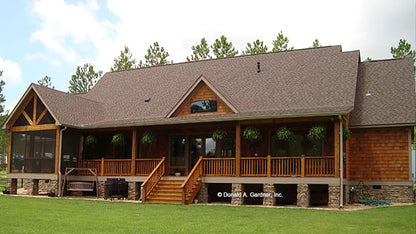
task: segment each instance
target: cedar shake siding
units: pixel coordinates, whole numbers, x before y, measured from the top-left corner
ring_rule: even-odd
[[[352,130],[351,137],[349,141],[350,146],[349,161],[349,165],[347,165],[349,172],[350,180],[409,180],[409,153],[408,130],[401,128],[399,129],[388,129],[366,130],[360,130],[356,129]]]
[[[214,93],[206,84],[200,83],[196,89],[194,93],[190,98],[186,99],[185,103],[182,107],[178,114],[176,115],[177,117],[184,116],[195,116],[202,115],[223,114],[230,114],[234,112]],[[198,101],[202,101],[204,100],[213,100],[217,101],[217,112],[203,113],[196,113],[194,114],[190,113],[190,106],[192,102]]]

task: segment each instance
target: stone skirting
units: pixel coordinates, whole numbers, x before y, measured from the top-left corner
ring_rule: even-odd
[[[235,196],[232,196],[231,200],[231,204],[234,205],[243,205],[244,203],[244,197],[241,195],[244,193],[244,185],[240,183],[233,183],[232,186],[232,194],[236,194]],[[240,195],[236,195],[238,194],[242,194]]]
[[[198,203],[208,203],[208,184],[206,183],[202,183],[200,190],[197,195],[196,199],[198,200]]]
[[[340,186],[336,186],[330,185],[328,187],[328,206],[334,208],[336,208],[340,206]]]
[[[309,206],[310,196],[309,185],[307,184],[298,184],[297,187],[297,206],[302,207],[307,207]]]
[[[412,202],[412,198],[413,194],[412,187],[411,185],[366,185],[366,182],[364,182],[363,185],[350,185],[346,186],[346,196],[348,196],[348,202],[351,203],[356,202],[359,200],[375,200],[391,202],[409,203]],[[354,187],[354,191],[352,193],[351,188]]]
[[[128,182],[128,200],[139,200],[140,194],[140,187],[138,182]]]
[[[275,187],[274,184],[268,183],[264,184],[263,185],[263,193],[267,194],[267,196],[264,196],[263,199],[263,205],[266,206],[274,206],[275,204],[275,199],[274,195],[275,191]]]

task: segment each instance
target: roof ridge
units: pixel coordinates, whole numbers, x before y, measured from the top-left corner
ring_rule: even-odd
[[[165,66],[169,66],[187,64],[192,63],[203,62],[220,60],[227,59],[234,59],[243,57],[256,56],[264,55],[269,54],[275,54],[279,53],[292,52],[308,50],[315,50],[327,48],[332,48],[339,47],[341,48],[341,52],[344,52],[342,49],[341,45],[327,45],[329,46],[312,47],[306,48],[302,48],[290,50],[278,51],[272,51],[263,53],[251,54],[245,54],[234,56],[218,58],[213,58],[201,60],[187,61],[186,61],[175,63],[164,64],[146,67],[141,67],[124,70],[116,71],[109,71],[105,73],[117,73],[121,72],[139,70],[155,68]],[[349,52],[350,51],[345,51],[345,52]]]
[[[380,62],[391,61],[404,60],[409,59],[413,59],[410,57],[406,57],[402,58],[391,58],[383,59],[379,59],[368,61],[363,61],[360,63],[371,63]]]

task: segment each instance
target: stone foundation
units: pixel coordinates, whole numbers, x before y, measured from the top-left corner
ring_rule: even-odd
[[[10,192],[10,194],[17,194],[17,186],[18,182],[17,179],[7,179],[7,187]]]
[[[308,184],[298,184],[297,187],[297,206],[302,207],[307,207],[309,206],[310,194],[309,188]]]
[[[140,187],[138,182],[128,182],[128,200],[139,200],[140,192]]]
[[[380,185],[380,187],[373,187],[373,185],[354,186],[350,185],[345,188],[347,188],[346,192],[349,199],[348,199],[350,203],[357,202],[360,200],[375,200],[391,202],[407,203],[411,203],[413,194],[412,187],[411,185],[405,186],[407,185]],[[351,187],[355,187],[355,192],[351,193],[350,191]]]
[[[105,193],[104,189],[105,191],[105,181],[98,181],[97,184],[98,184],[98,188],[96,188],[98,193],[98,197],[100,198],[104,198]]]
[[[267,194],[266,195],[264,198],[263,196],[263,205],[266,206],[274,206],[275,204],[275,196],[274,198],[275,189],[274,184],[268,183],[267,183],[263,185],[263,193]],[[268,195],[270,195],[270,196],[266,196]]]
[[[336,185],[328,185],[328,206],[334,208],[335,208],[339,207],[340,203],[340,186]]]
[[[44,194],[51,192],[50,191],[54,192],[57,197],[58,194],[58,180],[38,180],[35,183],[36,179],[23,179],[23,186],[29,195],[33,195]],[[36,184],[34,188],[33,186],[37,183],[37,187],[36,189]]]
[[[202,183],[200,190],[196,197],[196,198],[198,201],[198,203],[208,203],[208,184],[206,183]]]
[[[234,205],[243,205],[244,203],[244,199],[243,195],[244,191],[244,185],[240,183],[233,183],[232,186],[232,194],[234,194],[234,195],[231,199],[231,204]]]

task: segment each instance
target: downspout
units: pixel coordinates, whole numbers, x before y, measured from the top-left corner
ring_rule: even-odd
[[[61,165],[62,155],[61,157],[62,151],[62,133],[67,129],[66,125],[64,128],[60,130],[60,134],[59,138],[60,142],[59,141],[58,162],[58,197],[61,197],[62,183]]]
[[[339,146],[340,151],[339,156],[340,154],[340,161],[339,159],[340,165],[340,186],[340,206],[338,207],[343,208],[343,189],[343,157],[343,120],[341,115],[337,117],[339,117],[339,125],[340,148]]]

